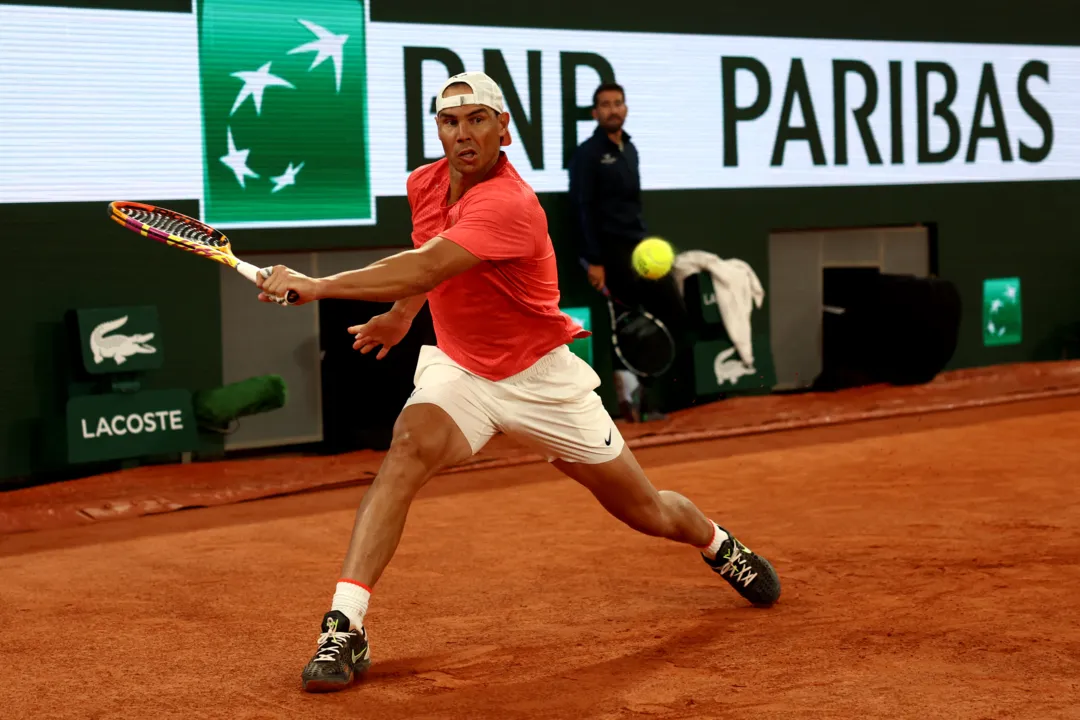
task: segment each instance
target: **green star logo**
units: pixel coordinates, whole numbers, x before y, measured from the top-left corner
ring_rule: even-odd
[[[985,279],[983,291],[983,338],[984,346],[995,346],[1019,344],[1022,340],[1022,310],[1019,278]]]
[[[375,219],[375,201],[371,187],[366,106],[366,4],[360,0],[196,0],[203,129],[204,176],[203,221],[222,228],[372,224]]]

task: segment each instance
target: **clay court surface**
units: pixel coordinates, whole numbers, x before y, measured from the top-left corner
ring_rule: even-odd
[[[1051,718],[1080,717],[1080,398],[1065,398],[645,449],[639,454],[657,485],[682,491],[775,563],[785,585],[780,603],[769,611],[750,608],[685,547],[637,535],[607,516],[587,493],[543,463],[438,477],[414,504],[399,553],[378,586],[368,620],[375,664],[363,682],[336,696],[302,694],[298,674],[314,649],[318,623],[329,602],[362,486],[0,537],[0,715],[9,718]]]

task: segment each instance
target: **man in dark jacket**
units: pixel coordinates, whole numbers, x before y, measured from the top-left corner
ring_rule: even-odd
[[[589,283],[598,290],[606,285],[613,295],[626,304],[644,307],[667,324],[678,339],[683,326],[684,311],[681,298],[670,276],[657,281],[645,280],[632,271],[631,256],[634,248],[647,234],[642,214],[641,189],[638,151],[623,128],[627,113],[624,89],[616,83],[604,83],[594,91],[592,116],[598,121],[594,134],[577,148],[569,167],[570,191],[578,232],[581,256],[587,264]],[[642,420],[641,393],[637,377],[627,370],[616,355],[613,360],[616,369],[615,384],[624,416],[634,420]]]

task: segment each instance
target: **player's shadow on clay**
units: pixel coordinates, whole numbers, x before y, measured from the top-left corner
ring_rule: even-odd
[[[598,682],[609,691],[636,684],[644,671],[666,664],[691,667],[697,664],[713,666],[718,658],[710,646],[720,642],[729,644],[726,639],[748,620],[754,621],[762,610],[749,606],[706,609],[700,622],[678,634],[664,635],[644,628],[633,639],[634,643],[650,640],[649,644],[630,653],[587,665],[576,666],[566,660],[575,654],[578,644],[562,642],[562,636],[553,636],[548,640],[526,648],[507,646],[479,646],[425,656],[395,659],[380,663],[377,658],[371,668],[350,691],[361,691],[365,687],[376,687],[419,680],[430,684],[432,689],[455,689],[455,701],[466,701],[475,694],[478,700],[491,701],[493,693],[515,695],[515,688],[529,687],[532,694],[540,680],[545,695],[554,698],[577,692],[583,683]],[[607,643],[613,648],[632,640],[624,633],[613,633]],[[529,679],[507,683],[507,667],[516,666],[515,676],[527,675]],[[725,665],[736,666],[740,659],[733,654],[723,659]],[[534,664],[537,671],[531,672],[520,666]],[[536,656],[536,660],[530,663],[529,656]],[[549,656],[559,658],[553,663]]]

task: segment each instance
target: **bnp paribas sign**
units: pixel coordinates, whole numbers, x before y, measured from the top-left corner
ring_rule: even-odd
[[[367,143],[366,86],[366,11],[359,0],[198,0],[196,7],[198,27],[204,163],[203,216],[208,222],[222,227],[362,224],[375,222],[375,205]]]
[[[484,70],[502,85],[515,141],[506,151],[525,180],[538,192],[566,192],[569,157],[595,126],[590,117],[591,94],[599,82],[614,80],[626,86],[629,114],[626,126],[640,152],[644,190],[867,185],[1079,179],[1080,159],[1080,48],[1067,47],[629,33],[370,22],[365,0],[196,0],[203,149],[203,218],[222,227],[362,224],[375,222],[375,197],[403,196],[409,171],[442,155],[434,121],[434,95],[446,77],[464,70]]]
[[[193,0],[193,14],[0,5],[0,66],[20,69],[5,76],[0,119],[8,152],[0,165],[0,202],[65,202],[147,197],[200,199],[202,218],[221,227],[373,224],[376,198],[405,197],[408,172],[440,155],[432,102],[444,79],[461,70],[484,70],[500,83],[506,99],[514,142],[505,151],[524,178],[537,192],[566,193],[569,156],[595,128],[589,112],[592,91],[603,80],[616,80],[627,89],[627,128],[640,152],[643,190],[668,190],[1078,180],[1080,164],[1080,47],[616,32],[370,21],[364,0]],[[116,102],[115,93],[90,91],[80,95],[74,115],[67,95],[39,91],[73,84],[86,88],[122,88],[140,99],[135,111]],[[116,49],[126,35],[153,38],[128,55]],[[72,37],[74,42],[49,45],[47,62],[40,62],[42,37]],[[96,148],[72,163],[70,147]]]

